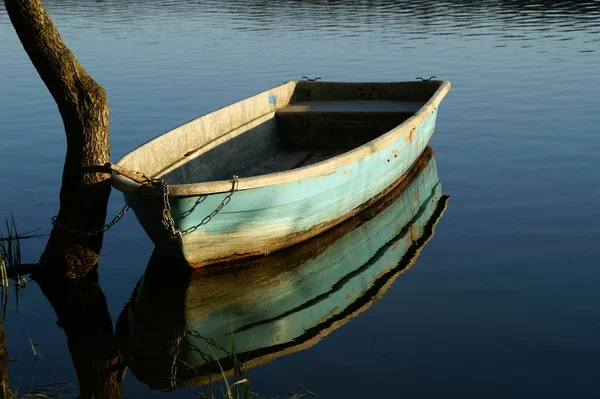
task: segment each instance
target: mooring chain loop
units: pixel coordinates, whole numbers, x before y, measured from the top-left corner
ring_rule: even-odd
[[[169,233],[170,237],[181,237],[182,233],[175,227],[175,223],[172,217],[171,212],[171,208],[169,200],[169,188],[167,184],[164,179],[154,179],[150,182],[155,186],[159,186],[163,189],[162,196],[163,204],[162,219],[162,223],[165,227]]]
[[[112,221],[106,224],[99,229],[81,230],[75,229],[68,226],[58,220],[58,215],[52,217],[52,225],[58,228],[71,234],[82,236],[95,236],[101,234],[105,232],[119,222],[128,211],[130,208],[130,204],[125,204],[119,213],[114,217]],[[143,178],[149,182],[152,180],[146,176],[146,175],[140,172],[124,168],[122,168],[134,174],[138,175]],[[106,164],[105,167],[111,166],[110,164]],[[108,168],[107,173],[110,173],[110,168]],[[138,188],[140,190],[143,185]]]
[[[161,178],[151,179],[143,173],[120,167],[127,171],[138,175],[144,178],[147,182],[141,184],[133,194],[134,195],[141,189],[148,185],[162,188],[162,200],[163,204],[162,217],[162,223],[172,238],[180,238],[195,231],[200,227],[208,223],[230,202],[234,192],[236,191],[239,183],[238,176],[233,175],[232,180],[232,189],[216,209],[207,216],[198,224],[182,231],[176,228],[175,222],[172,216],[169,198],[169,187],[165,180]],[[52,217],[52,224],[57,227],[71,234],[85,236],[94,236],[105,232],[117,223],[125,214],[130,209],[130,205],[126,204],[112,221],[98,229],[82,230],[73,229],[58,220],[58,216]]]
[[[182,237],[183,236],[189,234],[195,231],[200,227],[209,223],[212,219],[214,217],[230,202],[235,191],[237,190],[239,182],[238,180],[238,176],[234,175],[232,177],[232,188],[228,194],[214,211],[208,215],[198,224],[182,231],[178,230]]]
[[[57,215],[52,217],[52,224],[57,227],[67,232],[75,235],[86,236],[95,236],[105,232],[121,220],[121,219],[127,212],[131,208],[127,203],[115,217],[114,217],[112,221],[106,224],[99,229],[81,230],[74,229],[70,227],[59,221]]]

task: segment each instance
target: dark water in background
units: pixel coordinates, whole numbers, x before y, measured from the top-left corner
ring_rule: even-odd
[[[195,116],[299,76],[321,76],[327,80],[406,80],[433,75],[452,82],[453,88],[441,106],[433,146],[444,192],[452,196],[448,210],[416,265],[401,276],[377,304],[309,349],[274,361],[249,373],[255,390],[264,395],[284,397],[300,383],[324,397],[410,396],[477,397],[483,396],[540,397],[600,397],[596,382],[600,349],[600,271],[597,266],[600,253],[599,166],[600,1],[425,1],[403,2],[374,1],[196,2],[46,1],[48,9],[65,40],[88,71],[107,89],[110,105],[113,160],[152,137]],[[60,118],[53,102],[22,49],[4,11],[0,7],[0,218],[13,213],[21,230],[50,229],[50,218],[55,214],[65,145]],[[56,380],[68,382],[77,392],[75,375],[62,330],[55,325],[56,316],[36,285],[31,282],[16,302],[13,296],[5,320],[10,356],[20,359],[10,364],[11,379],[24,387]],[[128,300],[151,255],[152,245],[130,214],[106,236],[100,266],[101,283],[114,321]],[[153,393],[129,373],[123,386],[127,397],[145,397]],[[24,261],[35,262],[46,243],[42,240],[24,242]],[[108,214],[117,213],[123,200],[115,191]],[[41,357],[34,360],[27,335],[36,340]],[[192,389],[155,396],[195,396]]]

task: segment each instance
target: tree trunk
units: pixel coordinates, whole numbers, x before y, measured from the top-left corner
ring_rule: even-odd
[[[102,166],[110,161],[109,136],[109,108],[105,91],[82,67],[73,54],[66,46],[40,0],[4,0],[9,17],[26,52],[56,102],[63,121],[67,140],[67,152],[63,171],[58,222],[72,230],[87,231],[101,228],[105,221],[107,204],[110,193],[110,176]],[[55,226],[40,261],[40,272],[62,273],[69,277],[80,277],[96,266],[104,235],[82,235],[69,232]]]

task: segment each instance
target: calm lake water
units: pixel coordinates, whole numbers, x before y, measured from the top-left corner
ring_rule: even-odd
[[[253,390],[268,398],[308,389],[324,397],[598,397],[598,359],[600,355],[600,206],[600,138],[597,131],[600,124],[600,1],[269,1],[206,1],[197,3],[169,1],[47,1],[47,7],[65,40],[87,70],[107,89],[111,108],[112,159],[166,130],[214,109],[289,80],[310,76],[332,81],[398,81],[433,76],[452,82],[453,88],[440,107],[436,132],[431,142],[443,193],[452,197],[431,238],[412,267],[402,273],[368,309],[322,337],[315,346],[278,358],[248,372]],[[0,219],[14,214],[19,230],[47,233],[57,208],[65,144],[62,124],[55,105],[19,43],[4,8],[0,6]],[[11,380],[23,393],[28,387],[49,384],[69,387],[61,396],[73,397],[79,390],[64,331],[56,323],[56,313],[33,281],[17,296],[11,295],[4,321],[8,342]],[[106,234],[99,273],[113,323],[118,319],[152,257],[153,246],[131,213]],[[168,393],[153,391],[137,377],[129,370],[123,386],[125,397],[194,397],[200,388],[191,386]],[[46,242],[42,239],[23,241],[24,262],[36,262]],[[122,196],[113,191],[108,214],[116,214],[123,204]],[[220,305],[222,291],[215,289],[215,296],[202,295],[207,303]],[[165,289],[174,286],[168,273],[160,277]],[[29,338],[37,342],[38,358],[33,356]],[[266,290],[264,301],[273,301]]]

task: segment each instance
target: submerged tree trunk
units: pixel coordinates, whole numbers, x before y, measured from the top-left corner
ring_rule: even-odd
[[[107,204],[110,192],[110,175],[104,171],[103,165],[110,161],[109,144],[109,108],[105,91],[82,67],[63,41],[40,0],[4,0],[9,17],[26,52],[56,102],[63,121],[67,140],[67,150],[63,173],[58,218],[59,223],[73,230],[68,231],[55,226],[40,261],[40,272],[62,273],[69,277],[81,277],[97,264],[103,238],[103,234],[91,235],[76,234],[74,230],[82,232],[99,229],[104,224]]]

